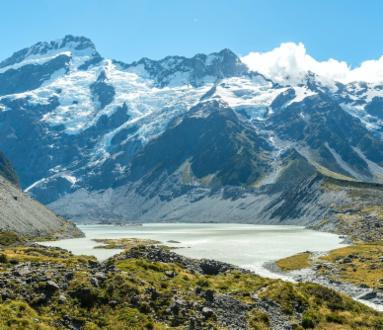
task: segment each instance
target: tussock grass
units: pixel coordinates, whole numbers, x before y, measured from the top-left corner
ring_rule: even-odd
[[[311,266],[311,259],[312,253],[308,252],[304,252],[285,258],[281,259],[276,262],[276,264],[282,271],[286,272],[308,268]]]

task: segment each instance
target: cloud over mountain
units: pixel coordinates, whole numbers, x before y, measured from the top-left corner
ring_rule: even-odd
[[[372,77],[379,79],[378,62],[366,62],[359,68],[351,70],[346,63],[333,60],[320,62],[308,55],[303,44],[286,44],[268,53],[254,53],[244,58],[248,65],[272,79],[250,71],[237,55],[228,49],[209,54],[198,54],[192,57],[168,56],[158,61],[144,58],[129,64],[104,58],[88,38],[69,35],[51,42],[40,42],[17,52],[0,64],[0,148],[11,160],[18,174],[21,188],[63,216],[80,220],[128,219],[143,220],[185,219],[199,221],[208,219],[233,220],[271,219],[278,221],[301,218],[306,222],[322,218],[322,208],[314,207],[303,214],[297,200],[299,196],[317,198],[318,187],[308,191],[305,187],[328,175],[350,181],[383,183],[383,89],[381,84],[366,83],[334,84],[334,79],[343,80],[373,72]]]
[[[242,60],[250,69],[261,73],[267,77],[279,83],[294,83],[298,82],[310,71],[322,77],[322,79],[346,83],[354,81],[379,82],[383,82],[383,56],[376,60],[369,60],[362,62],[357,68],[352,68],[348,63],[331,58],[325,61],[319,61],[309,55],[303,43],[286,42],[270,51],[264,52],[251,52],[247,55],[242,57]]]

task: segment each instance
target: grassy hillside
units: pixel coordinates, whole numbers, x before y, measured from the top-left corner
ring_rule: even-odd
[[[127,251],[103,264],[99,264],[92,257],[76,257],[61,249],[23,245],[2,248],[0,259],[0,285],[3,289],[0,307],[0,329],[93,329],[130,329],[285,329],[381,329],[383,325],[383,316],[352,299],[316,284],[296,284],[275,280],[266,279],[226,264],[205,260],[199,261],[181,257],[163,247],[133,245],[131,241]]]

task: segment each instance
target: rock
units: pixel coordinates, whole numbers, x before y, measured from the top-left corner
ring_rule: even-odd
[[[166,276],[172,278],[176,276],[176,273],[173,271],[166,271],[164,272]]]
[[[157,299],[160,296],[157,290],[153,287],[148,287],[150,288],[147,288],[145,292],[150,296],[150,298],[152,301]]]
[[[90,283],[95,287],[99,287],[99,282],[97,278],[93,277],[90,279]]]
[[[100,265],[98,261],[88,260],[88,263],[89,267],[93,269],[99,267]]]
[[[195,290],[195,294],[198,295],[200,295],[201,291],[202,293],[202,288],[198,286],[196,286]]]
[[[189,324],[187,329],[190,330],[195,330],[203,328],[201,326],[201,321],[199,320],[195,317],[191,317],[189,320]]]
[[[203,307],[202,310],[202,315],[207,319],[214,315],[214,313],[213,309],[212,309],[208,307]]]
[[[59,290],[60,289],[59,285],[55,282],[51,280],[47,281],[45,288],[49,291],[54,292]]]
[[[176,263],[186,268],[193,273],[200,273],[208,275],[216,275],[227,271],[231,269],[239,269],[236,267],[222,262],[211,260],[196,260],[184,257],[177,254],[173,252],[166,248],[159,246],[143,246],[139,247],[135,247],[117,257],[122,260],[130,258],[143,258],[155,262],[172,263]]]
[[[65,294],[64,296],[63,294],[59,296],[58,301],[60,304],[65,304],[67,300],[67,297],[66,299]]]
[[[172,302],[169,307],[169,311],[173,314],[177,314],[181,312],[181,310],[187,307],[188,305],[186,301],[180,298],[176,297]]]
[[[74,277],[74,273],[72,272],[67,272],[65,275],[65,279],[68,281],[72,280]]]
[[[92,289],[88,287],[79,287],[69,293],[72,297],[77,299],[82,307],[91,307],[97,303],[98,299],[98,297]]]
[[[11,296],[8,290],[6,289],[7,288],[3,289],[0,293],[2,300],[4,301],[10,298]]]
[[[304,277],[301,275],[297,275],[295,279],[297,282],[303,282],[304,281]]]
[[[16,276],[22,277],[27,275],[31,273],[31,271],[28,265],[22,267],[18,269],[17,269],[12,273]]]
[[[43,305],[47,304],[50,300],[49,296],[43,293],[42,293],[38,295],[33,299],[32,305]]]
[[[133,295],[130,299],[130,303],[135,307],[137,307],[140,303],[140,297],[137,295]]]
[[[62,319],[62,323],[63,327],[61,328],[73,330],[82,329],[84,326],[84,321],[78,319],[74,319],[68,315],[64,315]]]
[[[214,299],[214,291],[212,290],[209,290],[205,291],[205,292],[204,296],[207,301],[212,302]]]
[[[113,264],[111,264],[107,266],[107,271],[112,272],[116,271],[116,266]]]
[[[226,271],[233,268],[232,266],[224,263],[213,260],[208,260],[204,259],[200,261],[200,266],[202,270],[202,273],[208,275],[217,275]]]
[[[248,305],[235,299],[229,295],[219,295],[217,294],[211,306],[214,311],[214,315],[210,317],[216,318],[223,327],[227,327],[229,329],[242,330],[248,329],[246,318],[247,313],[249,309]],[[265,303],[265,301],[263,300],[260,302]],[[274,329],[274,326],[269,328]]]
[[[94,276],[97,280],[102,281],[106,280],[107,277],[105,273],[103,272],[96,272]]]
[[[369,292],[360,296],[359,295],[359,299],[365,300],[369,300],[373,299],[377,297],[377,293],[376,291],[372,291],[370,292]]]
[[[352,263],[352,258],[348,257],[346,257],[342,259],[341,262],[341,263],[345,264]]]

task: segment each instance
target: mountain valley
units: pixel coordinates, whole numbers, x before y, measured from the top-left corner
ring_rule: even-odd
[[[17,52],[0,64],[0,147],[11,160],[19,176],[21,188],[62,216],[81,221],[215,221],[231,221],[314,225],[325,219],[333,221],[332,199],[342,201],[344,192],[339,189],[327,191],[325,181],[338,182],[340,187],[363,181],[368,192],[370,183],[380,194],[383,175],[382,109],[383,85],[359,82],[345,84],[326,80],[310,71],[298,82],[281,84],[249,69],[234,53],[227,49],[208,55],[199,54],[191,58],[172,56],[156,61],[145,58],[130,64],[103,58],[89,39],[83,37],[68,36],[57,41],[41,42]],[[294,200],[288,208],[284,207],[291,196]]]

